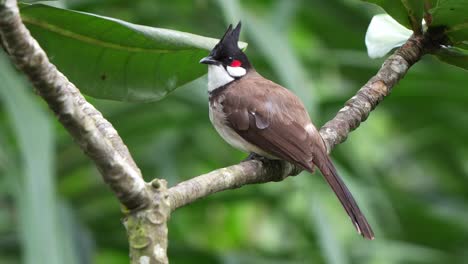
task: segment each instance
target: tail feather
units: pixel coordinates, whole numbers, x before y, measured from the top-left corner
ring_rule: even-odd
[[[346,186],[338,174],[337,171],[332,162],[326,153],[321,154],[314,158],[314,162],[319,169],[321,171],[327,182],[333,190],[346,211],[348,215],[349,215],[359,234],[361,234],[364,238],[372,240],[374,239],[374,234],[371,227],[363,214],[359,208],[351,193]]]

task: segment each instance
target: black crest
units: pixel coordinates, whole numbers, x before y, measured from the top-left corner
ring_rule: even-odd
[[[224,57],[234,56],[242,52],[238,46],[239,37],[241,28],[241,22],[239,22],[233,30],[231,23],[223,36],[217,45],[213,49],[210,54],[213,58],[217,59],[226,58]]]

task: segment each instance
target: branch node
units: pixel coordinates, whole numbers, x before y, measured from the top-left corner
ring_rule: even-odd
[[[159,179],[155,179],[151,181],[151,186],[156,189],[159,189],[161,185],[160,186],[160,182]]]
[[[167,181],[160,179],[156,179],[147,185],[147,190],[152,201],[148,208],[132,211],[124,218],[124,226],[126,227],[129,241],[131,263],[142,263],[138,261],[146,260],[151,261],[148,263],[168,263],[166,252],[167,252],[168,236],[167,222],[169,219],[171,211],[168,196]],[[158,186],[156,189],[154,186]]]

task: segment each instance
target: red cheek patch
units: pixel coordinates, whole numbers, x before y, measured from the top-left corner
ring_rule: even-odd
[[[234,60],[232,61],[230,66],[233,67],[240,67],[242,63],[240,63],[242,62],[238,60]]]

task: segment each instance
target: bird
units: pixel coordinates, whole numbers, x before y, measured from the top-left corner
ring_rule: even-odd
[[[241,22],[234,28],[231,23],[223,36],[207,56],[201,59],[200,63],[208,65],[209,118],[215,129],[225,141],[235,148],[250,154],[261,156],[268,159],[278,159],[287,161],[311,173],[314,171],[314,165],[318,168],[346,211],[359,234],[370,240],[374,240],[374,234],[370,225],[361,211],[351,193],[339,175],[336,168],[328,155],[325,144],[320,134],[312,122],[305,107],[299,98],[289,90],[260,75],[255,69],[245,54],[238,46],[239,37],[241,28]]]

